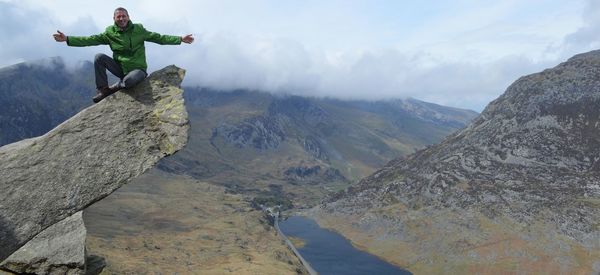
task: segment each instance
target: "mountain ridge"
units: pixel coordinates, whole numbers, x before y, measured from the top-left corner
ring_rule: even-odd
[[[42,135],[52,129],[52,128],[91,104],[89,96],[93,94],[93,63],[85,62],[75,68],[68,68],[61,57],[51,58],[17,64],[0,69],[0,103],[3,107],[0,111],[0,146],[26,138]]]
[[[484,266],[488,266],[487,273],[519,270],[523,272],[548,272],[555,269],[563,272],[600,271],[600,265],[600,228],[597,222],[600,218],[600,167],[598,163],[600,151],[600,113],[598,109],[600,98],[600,50],[578,55],[551,69],[520,78],[507,88],[506,92],[487,106],[478,118],[465,128],[451,135],[439,144],[431,146],[405,158],[394,160],[356,185],[329,198],[321,209],[313,209],[312,215],[330,228],[338,228],[362,244],[399,264],[410,267],[419,272],[470,272],[485,270]],[[366,235],[375,232],[385,235],[385,240],[412,252],[404,251],[406,259],[390,255],[391,248],[378,250]],[[482,246],[490,247],[492,251],[481,251]],[[510,261],[520,268],[511,269]],[[524,250],[526,254],[519,254],[517,248]],[[353,217],[354,223],[343,222]],[[429,236],[422,236],[423,232],[430,232]],[[511,243],[515,248],[503,247]],[[344,225],[336,227],[336,221]]]

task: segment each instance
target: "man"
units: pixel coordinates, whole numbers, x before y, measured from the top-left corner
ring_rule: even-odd
[[[113,58],[103,54],[96,54],[94,62],[97,93],[93,100],[94,103],[98,103],[103,99],[121,89],[126,88],[130,88],[141,82],[147,75],[147,67],[144,42],[148,41],[163,45],[178,45],[182,42],[190,44],[195,40],[191,34],[182,37],[169,35],[163,35],[153,32],[148,31],[140,24],[133,24],[130,20],[127,9],[120,7],[114,10],[114,24],[106,28],[105,32],[96,35],[88,36],[67,36],[63,33],[59,31],[52,35],[57,42],[67,42],[67,45],[78,47],[101,45],[109,45],[113,53]],[[108,83],[106,70],[107,69],[121,80],[109,87]]]

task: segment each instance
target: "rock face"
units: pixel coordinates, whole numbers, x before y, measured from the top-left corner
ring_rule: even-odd
[[[277,119],[262,116],[248,119],[239,125],[232,125],[224,124],[213,131],[213,136],[218,134],[227,140],[227,142],[234,145],[239,148],[250,147],[262,150],[274,149],[278,147],[285,138],[284,127],[282,122]]]
[[[85,254],[86,229],[82,217],[81,211],[47,228],[1,263],[0,264],[0,269],[16,273],[39,274],[85,274],[86,269]]]
[[[333,221],[340,222],[341,231],[387,259],[407,267],[414,272],[468,273],[539,272],[582,273],[598,272],[600,262],[600,140],[600,50],[576,56],[552,69],[520,78],[507,89],[506,93],[491,103],[471,125],[448,138],[440,144],[418,152],[404,159],[397,159],[343,193],[339,193],[314,213],[323,223],[337,228]],[[376,235],[378,240],[364,236],[369,234]]]
[[[189,123],[180,86],[185,71],[174,66],[170,66],[152,74],[134,89],[120,92],[82,111],[43,136],[26,140],[0,147],[0,190],[0,256],[0,260],[4,260],[17,249],[44,229],[81,210],[104,197],[153,166],[158,160],[181,149],[187,142]]]

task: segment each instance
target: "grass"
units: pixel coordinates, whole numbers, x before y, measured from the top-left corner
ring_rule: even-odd
[[[554,273],[569,274],[590,274],[595,263],[600,257],[600,251],[584,247],[570,238],[560,234],[550,224],[538,223],[526,226],[517,223],[508,218],[498,217],[492,220],[476,212],[467,213],[448,210],[437,210],[433,213],[427,209],[410,210],[401,204],[396,204],[368,213],[376,215],[391,214],[399,218],[395,223],[401,225],[402,231],[391,235],[385,232],[396,230],[385,226],[373,224],[366,230],[356,227],[351,221],[361,220],[362,215],[350,216],[329,214],[322,212],[314,212],[310,214],[322,227],[333,228],[351,240],[354,245],[399,266],[403,267],[416,274],[550,274]]]
[[[255,210],[242,197],[225,193],[224,188],[197,181],[186,177],[175,177],[154,171],[142,176],[110,196],[85,210],[84,219],[88,229],[87,246],[88,254],[103,256],[107,261],[106,273],[129,274],[167,273],[192,274],[221,274],[225,273],[248,274],[297,274],[297,270],[302,269],[298,260],[281,241],[264,217],[262,212]]]

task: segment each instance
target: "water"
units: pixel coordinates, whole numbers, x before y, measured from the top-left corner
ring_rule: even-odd
[[[341,274],[345,275],[358,274],[375,274],[379,275],[390,274],[412,274],[407,271],[386,262],[366,252],[361,251],[352,246],[349,240],[337,233],[322,228],[314,221],[305,217],[293,216],[284,221],[280,222],[280,228],[284,234],[289,237],[293,236],[303,239],[306,243],[304,247],[298,249],[301,254],[320,275],[328,275]]]

